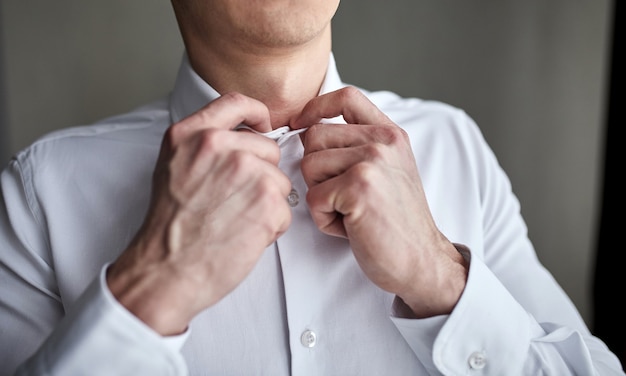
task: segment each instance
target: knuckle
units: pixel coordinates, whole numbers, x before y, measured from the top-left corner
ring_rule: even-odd
[[[377,138],[386,144],[392,145],[396,145],[407,140],[408,140],[408,134],[401,128],[397,126],[383,126],[376,129]]]
[[[274,211],[282,205],[286,205],[286,196],[285,191],[288,191],[284,185],[285,182],[280,179],[275,177],[270,174],[261,172],[257,178],[255,186],[258,201],[266,205],[269,211]]]
[[[321,124],[312,124],[307,130],[304,137],[303,144],[306,156],[308,152],[315,151],[317,148],[319,137],[318,136],[322,126]]]
[[[235,150],[228,153],[227,159],[232,171],[236,174],[249,174],[251,170],[251,166],[254,162],[254,157],[250,153],[240,150]]]
[[[163,137],[164,143],[169,146],[172,147],[178,144],[183,137],[184,132],[183,131],[184,126],[183,123],[176,123],[169,127],[166,131]]]
[[[213,129],[206,129],[201,132],[200,137],[200,145],[202,151],[208,151],[217,149],[218,146],[223,145],[224,138],[225,132],[221,132],[217,130]]]
[[[276,196],[281,196],[278,188],[278,184],[271,178],[266,174],[261,174],[258,178],[256,183],[258,192],[262,193],[265,196],[271,197]]]
[[[348,86],[342,89],[341,89],[339,93],[341,98],[348,101],[352,101],[352,100],[361,98],[363,95],[360,90],[353,86]]]
[[[362,189],[363,190],[368,190],[377,179],[378,174],[375,165],[367,161],[363,161],[356,164],[346,172],[351,175],[349,180],[353,182],[353,186],[357,189],[357,192]]]
[[[370,143],[364,146],[369,160],[377,161],[379,160],[383,160],[385,157],[387,148],[386,147],[386,146],[380,143]]]
[[[408,133],[403,129],[398,126],[391,126],[393,127],[389,127],[390,133],[390,143],[394,145],[396,145],[402,143],[408,143],[410,140]]]
[[[249,101],[248,97],[238,92],[229,92],[227,93],[226,93],[221,96],[222,100],[230,102],[234,104],[235,105],[243,105]]]
[[[306,133],[305,141],[309,139],[311,139],[311,141],[315,141],[315,140],[320,132],[324,129],[325,124],[321,123],[311,125],[307,130]]]
[[[300,168],[303,176],[307,176],[310,175],[312,168],[313,162],[313,158],[309,155],[305,155],[301,160],[300,164]]]
[[[305,134],[304,143],[305,153],[309,153],[328,148],[325,146],[328,142],[328,135],[332,133],[333,127],[328,124],[324,123],[317,123],[309,126]]]
[[[263,177],[258,180],[255,186],[256,190],[255,204],[261,213],[267,213],[262,222],[268,231],[273,234],[284,231],[290,221],[291,215],[286,199],[278,185],[271,178]]]

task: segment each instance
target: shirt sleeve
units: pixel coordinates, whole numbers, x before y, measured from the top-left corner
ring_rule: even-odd
[[[625,375],[619,360],[600,339],[592,335],[572,302],[547,269],[541,264],[529,239],[518,201],[513,193],[510,182],[473,121],[463,112],[455,128],[463,135],[455,138],[460,143],[455,149],[461,153],[457,158],[465,163],[462,170],[469,172],[461,181],[454,181],[454,177],[449,177],[451,185],[471,186],[468,191],[476,192],[476,196],[468,199],[480,203],[479,216],[471,219],[480,224],[480,237],[474,238],[470,247],[456,246],[470,264],[467,283],[459,301],[450,315],[424,320],[391,317],[394,323],[416,355],[433,374],[476,375],[534,375],[538,374],[559,375]],[[419,334],[430,333],[426,337]]]
[[[533,374],[624,375],[619,362],[602,342],[586,333],[566,326],[548,322],[540,323],[522,307],[480,259],[476,258],[471,261],[467,284],[461,299],[451,314],[424,319],[413,319],[401,317],[391,317],[394,323],[421,362],[434,374],[526,375]]]
[[[101,374],[132,374],[169,375],[184,375],[188,374],[185,362],[179,351],[188,335],[188,331],[178,336],[162,337],[138,319],[117,302],[107,289],[105,278],[106,265],[98,276],[34,355],[18,369],[16,376],[48,374],[57,375],[82,375],[91,374],[96,370]]]
[[[165,338],[159,335],[120,305],[109,292],[105,280],[106,264],[76,303],[65,312],[57,286],[47,238],[42,226],[43,220],[33,204],[34,194],[28,190],[27,174],[23,174],[19,163],[14,159],[1,175],[0,186],[0,321],[0,375],[71,375],[98,374],[124,374],[187,375],[187,368],[180,350],[188,334]]]

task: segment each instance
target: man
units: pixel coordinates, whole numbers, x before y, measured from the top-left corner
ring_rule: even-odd
[[[21,364],[19,374],[299,374],[322,375],[438,374],[623,374],[618,360],[599,339],[592,336],[569,299],[536,258],[509,182],[475,125],[464,112],[443,104],[402,98],[387,92],[372,93],[342,84],[332,59],[330,22],[340,0],[318,1],[172,0],[186,50],[174,90],[169,98],[88,127],[69,129],[48,135],[17,155],[2,175],[2,204],[0,212],[0,319],[2,326],[0,355],[8,375]]]

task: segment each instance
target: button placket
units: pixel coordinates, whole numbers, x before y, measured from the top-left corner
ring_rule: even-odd
[[[284,126],[285,132],[280,134],[275,133],[273,138],[281,150],[281,159],[278,167],[291,179],[292,185],[290,192],[285,197],[287,204],[291,207],[295,222],[286,233],[277,240],[277,244],[281,261],[290,264],[288,253],[294,252],[284,251],[302,247],[293,244],[303,237],[308,238],[309,231],[304,231],[299,236],[294,236],[299,230],[293,230],[294,226],[299,229],[311,219],[303,199],[306,191],[306,185],[303,179],[299,168],[303,153],[302,142],[295,136],[307,130],[305,129],[292,130]],[[317,308],[316,303],[301,301],[302,295],[293,296],[293,290],[302,291],[307,289],[301,286],[295,287],[309,277],[300,275],[297,279],[293,280],[293,274],[283,270],[288,317],[288,323],[291,334],[289,338],[290,348],[292,352],[292,364],[298,368],[317,369],[316,361],[321,343],[318,331],[309,325],[315,325],[314,312]],[[301,268],[301,262],[297,262],[295,269]],[[304,274],[310,273],[307,269]],[[294,306],[298,308],[289,310]]]
[[[275,129],[269,132],[260,132],[244,124],[240,124],[233,129],[236,131],[243,129],[245,129],[257,134],[261,135],[274,140],[279,146],[281,145],[292,136],[299,134],[307,130],[309,128],[304,128],[293,130],[288,126],[283,126]],[[296,189],[293,187],[287,197],[287,201],[291,208],[296,207],[299,203],[300,198],[298,193]]]

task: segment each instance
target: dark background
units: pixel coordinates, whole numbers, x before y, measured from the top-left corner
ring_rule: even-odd
[[[620,357],[623,366],[626,370],[626,293],[623,289],[626,285],[626,259],[622,241],[618,236],[619,231],[624,231],[622,215],[624,215],[624,196],[618,189],[621,185],[619,179],[623,177],[625,170],[619,161],[619,150],[621,139],[618,133],[619,129],[626,124],[626,119],[622,106],[624,102],[624,70],[626,61],[623,56],[624,30],[623,24],[626,20],[626,12],[623,2],[620,7],[617,0],[615,4],[612,45],[611,71],[609,89],[609,96],[606,126],[603,189],[597,248],[597,258],[594,279],[593,331]]]

